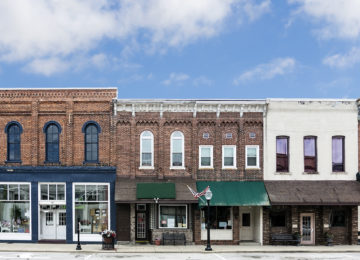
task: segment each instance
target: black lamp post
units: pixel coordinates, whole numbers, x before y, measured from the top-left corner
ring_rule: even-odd
[[[212,249],[210,243],[210,201],[213,195],[210,189],[210,188],[206,191],[205,196],[205,197],[207,201],[207,206],[208,210],[207,217],[207,245],[205,249],[205,251],[212,251]]]
[[[78,218],[77,222],[77,226],[78,240],[76,250],[82,250],[80,243],[80,218]]]

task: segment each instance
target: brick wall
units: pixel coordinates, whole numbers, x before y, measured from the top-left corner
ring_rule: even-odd
[[[101,127],[101,132],[99,135],[99,159],[100,165],[110,165],[110,128],[112,108],[112,99],[117,97],[117,93],[116,89],[59,89],[55,90],[43,89],[25,89],[21,90],[0,90],[0,136],[0,141],[3,149],[0,149],[0,165],[29,166],[34,166],[53,165],[45,163],[45,135],[43,132],[43,128],[47,121],[55,121],[59,123],[61,127],[59,152],[60,162],[55,165],[68,166],[79,166],[83,165],[84,159],[84,135],[82,132],[82,127],[85,122],[92,120],[97,122]],[[21,124],[23,129],[21,136],[21,163],[6,163],[7,151],[6,147],[7,141],[7,137],[4,131],[6,124],[11,121],[15,121]]]
[[[263,180],[263,160],[262,156],[263,146],[263,128],[262,123],[263,117],[262,113],[255,112],[249,113],[245,113],[241,118],[238,113],[221,113],[219,118],[216,117],[216,113],[198,113],[194,119],[192,113],[178,112],[165,112],[161,118],[159,113],[136,113],[134,117],[129,112],[120,112],[113,118],[116,136],[114,138],[115,155],[114,159],[117,166],[117,172],[118,176],[135,178],[144,176],[156,179],[161,179],[171,177],[187,177],[195,179],[208,180]],[[184,134],[185,146],[185,169],[170,169],[170,136],[175,131],[180,131]],[[154,138],[154,169],[149,170],[139,169],[140,163],[140,134],[146,130],[152,131]],[[245,170],[245,145],[259,145],[260,163],[260,170]],[[222,145],[237,145],[237,150],[236,154],[237,170],[230,169],[226,170],[222,169]],[[213,145],[213,169],[199,169],[199,145]],[[209,133],[209,139],[203,139],[203,133]],[[232,139],[226,139],[226,133],[232,133]],[[250,138],[249,133],[255,133],[256,138]]]

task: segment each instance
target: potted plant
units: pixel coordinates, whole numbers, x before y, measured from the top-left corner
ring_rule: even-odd
[[[331,246],[333,241],[334,235],[334,234],[328,231],[324,233],[325,238],[327,243],[327,246]]]
[[[296,231],[297,232],[293,232],[293,234],[292,234],[294,238],[296,241],[296,245],[300,245],[301,240],[301,236],[300,232]]]
[[[116,232],[112,230],[105,230],[101,232],[102,240],[102,249],[107,250],[115,249],[114,248],[114,244],[116,236]]]

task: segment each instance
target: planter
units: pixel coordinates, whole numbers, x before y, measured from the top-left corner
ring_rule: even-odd
[[[161,240],[159,239],[155,239],[155,245],[159,246],[160,244],[161,246]]]
[[[326,239],[327,243],[327,246],[332,246],[333,245],[332,242],[333,244],[333,239],[332,238],[328,238]]]
[[[105,250],[114,250],[114,244],[115,240],[114,237],[103,237],[102,244],[102,249]]]

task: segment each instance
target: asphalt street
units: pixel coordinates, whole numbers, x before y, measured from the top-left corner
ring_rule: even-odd
[[[244,253],[169,253],[138,253],[140,254],[132,253],[57,253],[27,253],[5,252],[0,252],[0,259],[35,259],[44,260],[48,259],[55,260],[70,260],[74,259],[79,260],[108,259],[106,260],[119,259],[142,260],[167,260],[165,259],[174,260],[237,260],[241,259],[248,260],[256,260],[260,259],[269,260],[278,259],[283,260],[310,260],[314,259],[331,260],[340,259],[345,260],[356,259],[360,259],[360,253]]]

